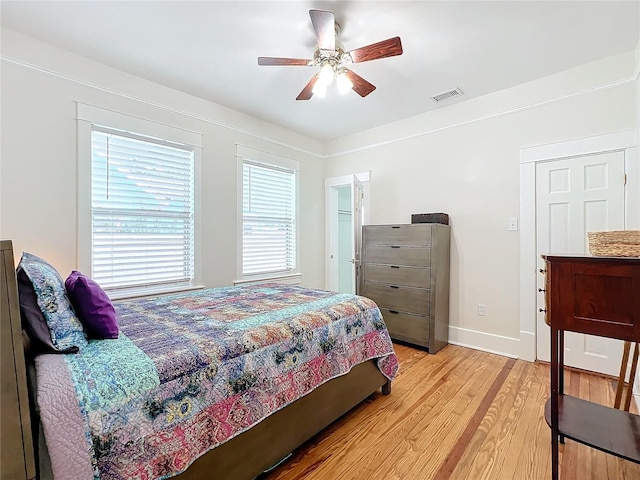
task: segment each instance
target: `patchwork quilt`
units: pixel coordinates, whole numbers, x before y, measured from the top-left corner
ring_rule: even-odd
[[[331,379],[349,372],[352,366],[374,358],[381,371],[389,380],[395,377],[399,365],[385,325],[376,304],[365,297],[277,284],[221,288],[115,303],[121,333],[118,339],[94,340],[76,354],[39,356],[36,360],[38,387],[38,404],[55,478],[116,480],[125,479],[165,479],[182,472],[200,455],[237,435]]]

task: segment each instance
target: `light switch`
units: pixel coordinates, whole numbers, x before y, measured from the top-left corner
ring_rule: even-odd
[[[517,231],[518,229],[518,218],[509,218],[508,221],[508,225],[507,230],[512,231]]]

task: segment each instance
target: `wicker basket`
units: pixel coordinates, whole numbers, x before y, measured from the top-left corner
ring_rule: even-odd
[[[598,256],[629,257],[636,257],[640,256],[640,230],[623,230],[619,231],[588,232],[589,248],[591,255]]]

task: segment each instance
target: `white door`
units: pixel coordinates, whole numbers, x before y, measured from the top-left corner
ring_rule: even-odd
[[[588,244],[587,231],[624,230],[625,200],[625,161],[623,152],[608,152],[540,163],[536,164],[536,210],[537,256],[539,269],[544,267],[540,254],[588,254]],[[565,365],[613,375],[619,374],[622,341],[567,332],[565,336]],[[537,318],[537,359],[550,361],[550,331],[544,320],[544,312],[539,312]],[[545,308],[544,293],[544,274],[538,274],[538,310]]]
[[[356,293],[359,273],[363,216],[363,185],[355,175],[346,175],[326,180],[326,226],[327,232],[326,241],[328,246],[326,268],[326,288],[345,293]]]

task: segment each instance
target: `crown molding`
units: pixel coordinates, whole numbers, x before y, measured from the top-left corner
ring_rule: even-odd
[[[632,76],[587,88],[574,92],[531,103],[514,108],[510,108],[452,123],[435,128],[431,128],[408,135],[400,136],[379,142],[371,143],[327,154],[322,154],[274,139],[268,136],[257,134],[249,130],[230,124],[157,102],[152,101],[120,91],[83,80],[46,68],[17,59],[5,56],[0,56],[0,61],[29,70],[34,71],[123,98],[142,104],[194,119],[239,133],[320,159],[328,159],[365,151],[423,136],[430,135],[445,130],[497,117],[528,110],[567,99],[636,82],[640,80],[640,65],[636,67],[636,71]]]
[[[537,108],[548,104],[583,95],[599,91],[617,87],[633,83],[640,77],[636,72],[633,76],[591,87],[567,94],[556,96],[545,100],[539,101],[513,108],[501,110],[490,114],[474,117],[463,121],[451,123],[440,127],[428,129],[420,132],[394,138],[380,142],[372,143],[324,155],[323,158],[333,158],[360,152],[396,143],[419,137],[433,134],[445,130],[493,118]]]
[[[102,92],[130,100],[138,103],[167,111],[176,114],[184,116],[259,139],[280,146],[318,158],[325,158],[324,155],[280,141],[264,135],[260,135],[239,127],[210,118],[166,105],[161,103],[148,100],[143,98],[77,78],[46,68],[13,58],[2,55],[0,59],[2,62],[47,75]],[[214,103],[204,99],[200,99],[204,102]],[[259,121],[263,122],[265,120],[255,119]]]

